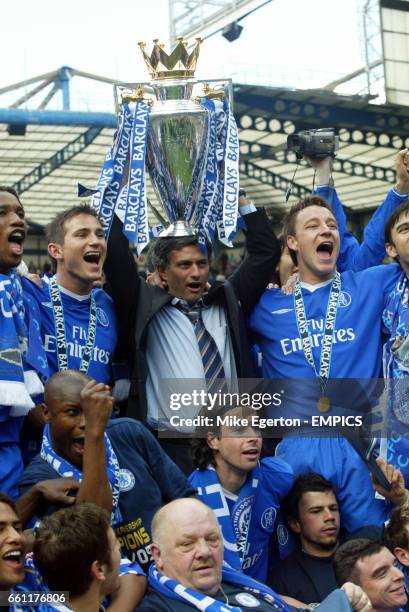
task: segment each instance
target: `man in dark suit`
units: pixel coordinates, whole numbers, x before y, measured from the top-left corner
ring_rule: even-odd
[[[173,438],[163,441],[163,433],[169,432],[169,403],[164,402],[160,379],[186,380],[179,389],[187,393],[199,388],[217,390],[225,385],[224,390],[237,391],[237,379],[254,377],[247,341],[244,318],[254,307],[269,281],[280,257],[280,248],[264,211],[256,209],[243,195],[239,201],[239,209],[245,223],[247,255],[235,273],[226,281],[208,286],[210,258],[210,244],[206,253],[200,251],[196,236],[184,236],[180,238],[160,238],[155,243],[153,257],[160,286],[147,284],[138,276],[135,263],[122,232],[119,220],[115,218],[110,236],[105,270],[118,315],[120,344],[120,357],[125,357],[131,363],[131,384],[126,414],[144,421],[153,429],[162,430],[161,439],[162,446],[187,474],[192,470],[188,442]],[[196,416],[201,406],[196,406],[189,416]],[[210,366],[204,353],[207,346],[210,357]]]

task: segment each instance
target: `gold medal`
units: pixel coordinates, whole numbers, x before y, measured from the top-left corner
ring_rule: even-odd
[[[322,396],[321,396],[318,401],[317,403],[317,407],[320,412],[326,412],[329,410],[330,406],[330,401],[328,397]]]

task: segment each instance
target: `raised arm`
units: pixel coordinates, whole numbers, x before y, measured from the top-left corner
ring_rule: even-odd
[[[122,231],[122,223],[115,214],[108,241],[107,258],[104,265],[104,270],[108,284],[108,291],[113,299],[118,321],[118,344],[116,352],[116,359],[120,361],[128,360],[132,354],[132,342],[134,337],[133,330],[135,325],[136,305],[139,294],[140,280],[136,263],[127,240]]]
[[[85,435],[83,461],[82,480],[76,498],[76,503],[91,502],[96,504],[110,512],[112,508],[112,491],[108,479],[104,431],[111,414],[114,401],[107,386],[102,383],[97,383],[92,379],[82,390],[80,396],[81,405],[85,419]]]
[[[250,312],[259,300],[271,279],[281,256],[281,251],[279,243],[272,229],[271,224],[264,210],[260,209],[256,210],[252,204],[248,204],[248,200],[242,195],[239,200],[239,209],[242,214],[246,227],[244,231],[246,238],[246,244],[247,254],[237,270],[232,275],[229,279],[241,304],[243,310],[246,314]],[[246,212],[253,209],[254,212]]]

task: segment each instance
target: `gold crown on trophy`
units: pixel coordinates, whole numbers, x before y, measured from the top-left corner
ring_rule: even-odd
[[[158,39],[154,40],[154,45],[150,56],[145,52],[146,43],[142,42],[137,43],[140,47],[147,66],[153,80],[189,78],[193,77],[196,67],[197,60],[199,55],[201,39],[196,37],[196,44],[190,55],[187,48],[188,43],[182,37],[178,37],[178,43],[170,55],[164,51],[164,43],[159,43]]]

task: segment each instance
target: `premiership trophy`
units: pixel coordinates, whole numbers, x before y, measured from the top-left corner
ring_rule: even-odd
[[[157,39],[149,56],[144,43],[139,44],[152,79],[149,83],[130,84],[124,83],[114,85],[114,92],[118,117],[118,125],[113,144],[107,154],[97,188],[93,190],[92,205],[98,213],[108,235],[114,213],[122,220],[124,233],[140,253],[153,235],[148,220],[149,207],[158,217],[158,213],[147,199],[145,174],[147,169],[156,194],[170,225],[158,235],[164,237],[197,235],[200,247],[205,248],[206,240],[212,241],[217,234],[220,240],[231,247],[230,239],[236,230],[239,174],[237,129],[231,109],[232,85],[224,80],[198,81],[194,77],[201,42],[198,38],[194,49],[189,53],[186,42],[181,37],[172,53],[167,54]]]

